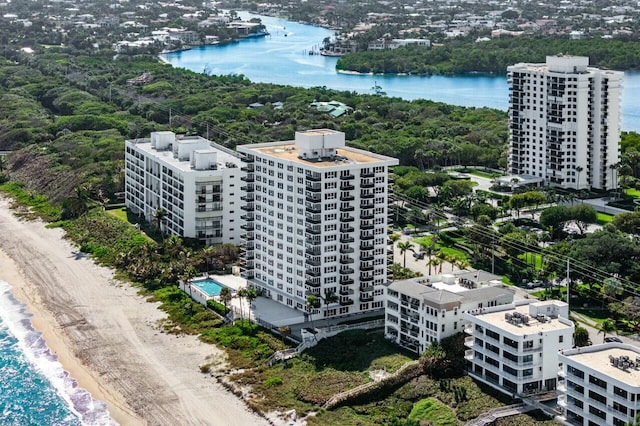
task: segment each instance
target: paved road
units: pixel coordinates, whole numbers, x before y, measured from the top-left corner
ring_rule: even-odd
[[[602,344],[604,337],[602,333],[598,333],[597,324],[590,319],[582,315],[572,311],[571,315],[580,323],[576,325],[579,325],[587,329],[589,333],[589,336],[593,344]],[[623,336],[616,333],[611,333],[606,336],[616,336],[625,343],[640,346],[640,337],[637,335]]]

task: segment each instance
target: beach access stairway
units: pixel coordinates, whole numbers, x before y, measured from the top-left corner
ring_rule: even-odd
[[[536,409],[536,407],[523,403],[506,406],[492,409],[478,417],[466,423],[466,426],[485,426],[494,423],[499,418],[507,417],[525,413]]]
[[[384,319],[377,319],[369,321],[351,324],[345,324],[320,328],[307,333],[303,334],[303,340],[296,348],[292,348],[275,352],[272,356],[267,359],[266,363],[270,366],[275,363],[284,361],[296,357],[305,350],[314,346],[322,339],[334,336],[344,331],[357,329],[366,330],[380,328],[384,326]]]

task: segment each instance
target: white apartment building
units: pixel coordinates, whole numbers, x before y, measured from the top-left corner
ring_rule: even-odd
[[[388,168],[399,163],[396,159],[345,146],[345,133],[326,129],[296,132],[295,140],[237,146],[238,151],[245,154],[246,174],[244,178],[247,201],[243,218],[246,222],[246,277],[252,286],[265,291],[267,297],[295,309],[304,310],[308,294],[314,294],[324,301],[313,313],[326,318],[382,309],[384,301],[384,285],[387,279],[387,239],[389,187]],[[327,303],[327,294],[338,296],[338,303]]]
[[[465,345],[470,348],[465,353],[465,357],[470,363],[469,376],[510,395],[528,395],[557,389],[558,351],[570,349],[572,345],[574,326],[568,319],[569,311],[567,303],[559,301],[532,302],[529,298],[509,305],[478,309],[466,312],[463,317],[470,323],[464,330],[470,336],[465,341]]]
[[[640,347],[621,343],[609,343],[561,351],[558,358],[560,363],[558,392],[560,392],[558,403],[564,413],[562,420],[566,425],[583,426],[609,425],[616,426],[624,426],[635,419],[640,410]]]
[[[237,153],[200,137],[191,137],[178,136],[171,131],[151,132],[150,138],[127,140],[125,156],[125,202],[128,209],[137,214],[143,215],[147,221],[154,223],[154,213],[159,209],[166,211],[166,216],[160,226],[163,232],[201,240],[208,244],[231,243],[240,245],[241,227],[241,170],[242,162]]]
[[[420,354],[433,342],[439,342],[444,338],[461,332],[467,323],[462,314],[469,310],[513,303],[514,292],[502,284],[499,277],[483,271],[466,271],[457,275],[447,274],[426,278],[421,278],[396,281],[388,285],[386,289],[385,322],[385,336],[405,348]]]
[[[510,93],[509,122],[509,137],[510,147],[508,165],[511,174],[543,178],[547,184],[569,189],[593,189],[608,190],[616,187],[615,164],[619,162],[619,147],[621,112],[621,97],[623,73],[589,67],[587,57],[569,56],[548,56],[544,64],[521,63],[508,67],[508,81]]]

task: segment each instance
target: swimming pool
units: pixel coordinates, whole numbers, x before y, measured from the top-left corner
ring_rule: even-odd
[[[191,285],[198,288],[208,296],[211,297],[219,295],[222,288],[227,287],[222,284],[210,278],[198,280],[191,282]]]

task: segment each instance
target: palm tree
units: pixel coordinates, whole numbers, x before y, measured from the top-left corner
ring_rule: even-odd
[[[398,242],[397,246],[400,251],[401,255],[403,255],[403,268],[407,269],[406,268],[406,252],[409,251],[414,252],[413,244],[409,241],[402,241]]]
[[[431,263],[432,257],[435,252],[435,243],[436,245],[435,238],[437,237],[431,237],[428,242],[421,243],[422,250],[423,250],[427,257],[427,266],[429,267],[429,271],[428,274],[431,275]]]
[[[464,258],[456,258],[455,261],[456,266],[460,269],[463,270],[471,266],[470,262],[466,259]]]
[[[154,219],[156,224],[157,229],[162,233],[161,225],[163,224],[165,219],[166,219],[167,213],[163,208],[159,208],[154,211],[153,216]]]
[[[229,287],[222,287],[219,295],[220,301],[225,305],[223,306],[228,307],[228,303],[231,301],[232,297],[232,293]]]
[[[312,329],[316,329],[315,328],[312,317],[313,313],[313,310],[318,308],[320,304],[320,300],[318,296],[313,294],[311,294],[307,296],[305,305],[308,312],[308,316],[311,323]],[[315,332],[314,334],[314,339],[315,337]]]
[[[602,323],[598,324],[597,328],[598,330],[598,334],[602,333],[603,335],[603,344],[608,333],[610,334],[616,332],[617,329],[614,321],[610,319],[605,319]]]
[[[250,287],[246,289],[245,298],[247,299],[249,306],[248,311],[249,309],[249,319],[251,315],[251,308],[252,302],[256,300],[258,296],[258,294],[255,288],[251,287]]]
[[[579,192],[580,188],[580,173],[584,170],[582,166],[576,166],[575,169],[577,173],[577,184],[576,188]]]
[[[243,308],[243,304],[242,302],[245,297],[246,297],[247,293],[247,289],[245,288],[241,288],[236,292],[237,296],[239,299],[241,319],[244,319]]]
[[[442,264],[442,259],[441,259],[438,257],[431,257],[428,261],[426,265],[427,266],[429,267],[429,275],[432,275],[432,265],[437,271],[437,267]]]

